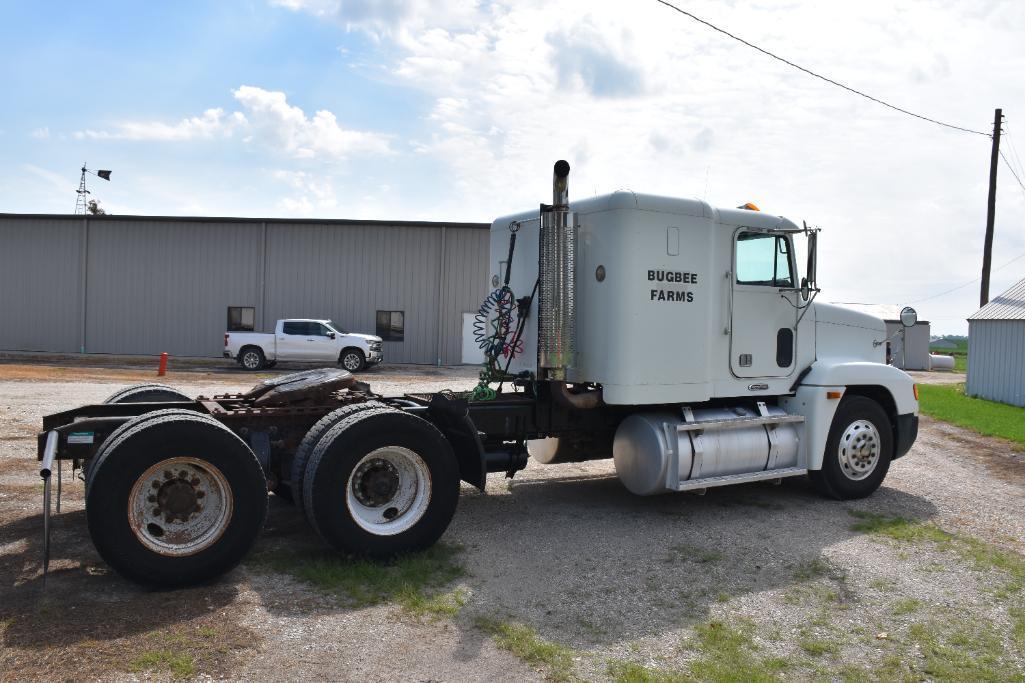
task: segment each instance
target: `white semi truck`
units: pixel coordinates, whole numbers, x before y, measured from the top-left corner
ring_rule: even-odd
[[[310,371],[266,381],[249,392],[191,399],[167,387],[145,386],[118,392],[106,402],[45,417],[38,445],[47,521],[51,473],[64,459],[85,467],[87,520],[94,543],[104,559],[122,574],[147,584],[178,585],[202,581],[226,571],[244,556],[263,524],[268,489],[292,499],[326,543],[343,552],[378,558],[423,549],[441,537],[456,510],[461,480],[482,489],[490,471],[513,476],[531,457],[543,464],[611,458],[623,486],[640,495],[702,490],[728,484],[808,475],[823,494],[836,499],[864,498],[880,487],[892,460],[908,452],[918,433],[916,388],[908,375],[884,363],[885,325],[876,318],[815,302],[817,231],[751,208],[718,210],[703,202],[621,192],[568,204],[568,163],[555,164],[553,204],[496,220],[491,227],[491,288],[477,318],[477,336],[487,358],[475,391],[381,397],[343,370]],[[808,240],[807,268],[799,275],[794,239]]]

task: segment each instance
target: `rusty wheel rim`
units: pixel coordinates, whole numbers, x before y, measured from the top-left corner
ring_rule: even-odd
[[[209,462],[194,457],[177,457],[164,460],[150,467],[138,478],[129,495],[128,510],[130,528],[139,542],[151,551],[164,556],[187,556],[203,551],[217,542],[229,525],[233,507],[233,494],[225,476]]]
[[[420,455],[409,449],[397,446],[388,446],[374,450],[363,457],[353,470],[346,485],[346,506],[354,522],[367,532],[380,536],[392,536],[407,531],[422,519],[430,504],[432,484],[429,469]]]

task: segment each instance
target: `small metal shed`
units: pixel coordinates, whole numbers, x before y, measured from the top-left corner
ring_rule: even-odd
[[[966,391],[968,395],[1018,406],[1025,407],[1025,279],[1022,279],[969,317],[969,354]]]
[[[906,370],[930,370],[930,322],[919,320],[913,327],[904,330],[900,320],[901,305],[849,303],[836,303],[847,308],[880,318],[885,323],[890,365]]]

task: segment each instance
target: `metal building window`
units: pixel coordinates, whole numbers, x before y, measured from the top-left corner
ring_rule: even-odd
[[[381,337],[384,341],[395,341],[400,342],[404,341],[404,311],[386,311],[378,310],[376,313],[376,334]]]
[[[255,330],[255,307],[228,307],[227,320],[227,331],[232,332],[251,332]]]

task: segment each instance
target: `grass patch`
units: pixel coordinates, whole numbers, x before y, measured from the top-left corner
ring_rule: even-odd
[[[733,625],[715,621],[696,625],[692,646],[701,656],[690,665],[689,673],[692,677],[708,683],[762,683],[779,680],[779,673],[790,666],[786,661],[778,658],[760,658],[756,654],[758,648],[753,639],[754,625],[746,620]]]
[[[808,636],[798,639],[798,645],[806,654],[817,657],[825,655],[835,655],[839,653],[839,646],[834,642],[823,638],[819,638]]]
[[[1009,615],[1011,620],[1012,626],[1011,636],[1012,640],[1019,649],[1025,650],[1025,609],[1017,607],[1009,610]]]
[[[186,653],[178,653],[167,650],[146,651],[133,660],[130,669],[134,672],[151,671],[165,668],[169,669],[173,678],[185,678],[195,674],[195,664],[192,656]]]
[[[924,660],[920,671],[935,681],[997,681],[1022,680],[1021,675],[1015,676],[1013,664],[1004,659],[1004,643],[992,627],[969,623],[950,631],[944,631],[940,625],[932,623],[917,623],[908,628],[908,636],[918,647]]]
[[[919,403],[921,412],[932,417],[969,429],[983,435],[1004,438],[1025,446],[1025,408],[1018,407],[971,397],[965,395],[963,383],[957,385],[919,385]]]
[[[914,613],[914,612],[918,611],[922,604],[920,600],[913,598],[905,598],[907,599],[902,599],[893,604],[890,610],[891,614],[895,616],[900,616]]]
[[[824,557],[818,557],[811,560],[802,562],[798,564],[794,571],[794,577],[799,580],[805,581],[815,579],[832,574],[833,569],[830,563]]]
[[[526,625],[480,616],[476,621],[477,626],[492,636],[497,646],[510,652],[532,666],[542,668],[547,678],[554,681],[568,681],[572,679],[572,650],[559,644],[546,641],[540,637],[534,629]]]
[[[614,660],[608,663],[607,672],[615,683],[682,683],[694,680],[690,676],[683,672],[660,668],[651,668],[632,662]]]
[[[440,594],[439,588],[465,575],[465,570],[457,560],[462,548],[449,544],[438,544],[423,552],[402,556],[390,562],[379,562],[350,559],[330,554],[305,556],[284,552],[259,558],[254,561],[291,575],[320,589],[337,593],[348,599],[353,606],[360,607],[390,602],[396,602],[413,615],[448,616],[455,614],[467,598],[462,591]]]
[[[1014,552],[1005,550],[973,537],[947,532],[933,524],[916,521],[897,516],[893,517],[858,511],[850,511],[851,515],[860,520],[851,525],[851,530],[869,533],[901,542],[933,542],[940,551],[953,551],[979,571],[1000,571],[1008,576],[1010,582],[996,591],[997,597],[1005,598],[1020,593],[1025,585],[1025,558]]]

